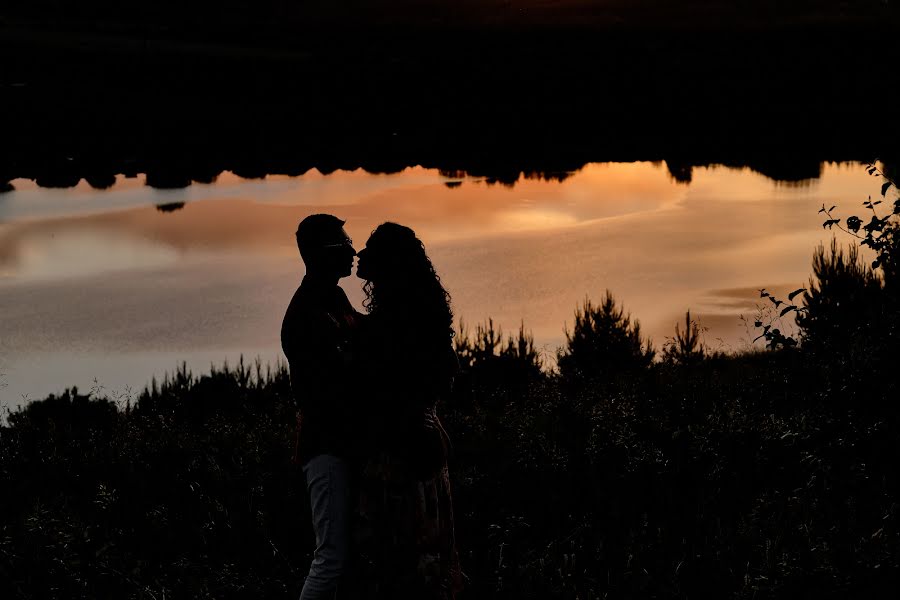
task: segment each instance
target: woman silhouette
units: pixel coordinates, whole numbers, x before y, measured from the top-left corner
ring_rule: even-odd
[[[449,294],[445,291],[422,244],[411,229],[388,221],[376,228],[359,254],[357,275],[366,281],[364,286],[368,315],[361,332],[363,380],[369,399],[365,413],[367,449],[360,485],[360,553],[375,582],[378,597],[451,600],[460,587],[461,575],[455,544],[447,459],[449,440],[435,412],[436,403],[448,394],[458,364],[452,346],[452,317]]]

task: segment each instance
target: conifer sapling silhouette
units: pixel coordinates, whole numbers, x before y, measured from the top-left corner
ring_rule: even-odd
[[[683,366],[695,364],[706,358],[707,350],[701,339],[701,328],[699,323],[691,318],[689,309],[685,314],[684,331],[681,331],[677,322],[675,328],[675,336],[668,339],[663,349],[663,359],[667,362]]]
[[[581,307],[576,308],[574,325],[571,332],[566,328],[566,345],[558,353],[558,365],[560,373],[564,378],[586,379],[598,381],[624,374],[638,372],[650,366],[656,353],[649,342],[642,337],[639,320],[634,320],[618,306],[611,292],[607,290],[602,303],[596,306],[587,298]]]

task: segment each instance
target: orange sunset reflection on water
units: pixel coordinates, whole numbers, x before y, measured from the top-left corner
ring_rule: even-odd
[[[0,391],[3,404],[18,404],[23,394],[34,399],[71,385],[90,388],[95,378],[108,389],[139,388],[183,359],[199,371],[241,353],[273,361],[279,356],[279,328],[283,312],[303,272],[292,238],[298,220],[316,211],[340,216],[359,248],[376,225],[388,219],[410,226],[420,235],[453,298],[455,315],[471,325],[491,318],[509,332],[523,322],[549,357],[564,340],[563,329],[578,302],[610,289],[659,348],[689,308],[707,329],[707,344],[737,351],[749,345],[739,315],[753,316],[761,287],[781,292],[806,285],[814,246],[832,235],[821,227],[820,205],[836,204],[848,214],[870,194],[878,194],[878,183],[859,165],[824,165],[822,177],[801,186],[779,184],[749,170],[697,168],[689,185],[673,182],[664,165],[648,163],[590,164],[561,182],[522,178],[511,188],[472,178],[453,180],[419,167],[387,176],[358,171],[246,180],[224,173],[215,184],[165,192],[144,187],[141,179],[121,179],[112,190],[44,190],[26,181],[13,182],[17,191],[0,196],[0,367],[6,385]],[[361,282],[352,276],[342,283],[353,303],[361,307]],[[161,213],[154,205],[185,202],[183,209]]]

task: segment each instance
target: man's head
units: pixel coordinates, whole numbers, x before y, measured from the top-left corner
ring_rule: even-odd
[[[296,233],[297,246],[307,269],[307,273],[338,278],[350,275],[352,269],[355,252],[352,245],[352,241],[343,228],[344,222],[333,215],[325,214],[314,214],[303,219],[298,226]]]

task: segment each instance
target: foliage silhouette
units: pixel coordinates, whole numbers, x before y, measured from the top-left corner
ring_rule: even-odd
[[[856,246],[850,245],[845,253],[833,237],[828,252],[822,244],[816,250],[813,257],[813,274],[803,298],[805,310],[797,315],[797,322],[801,329],[802,340],[809,350],[821,352],[845,352],[852,355],[858,355],[884,327],[884,312],[882,282],[869,265],[863,263]]]
[[[603,381],[620,374],[632,374],[644,370],[650,366],[655,354],[649,341],[643,340],[638,320],[632,321],[630,315],[617,305],[611,293],[608,289],[602,301],[597,307],[587,298],[581,307],[576,308],[574,325],[571,332],[566,329],[566,347],[559,352],[558,363],[560,373],[564,378],[578,380]]]
[[[504,342],[502,329],[495,328],[493,320],[489,319],[487,323],[476,325],[474,336],[470,337],[467,327],[461,321],[454,339],[454,346],[462,367],[471,370],[477,370],[498,368],[504,371],[495,378],[501,381],[520,379],[532,380],[540,376],[543,365],[543,359],[534,345],[534,339],[530,332],[526,332],[523,321],[515,336],[509,335]]]
[[[895,200],[892,207],[886,215],[880,216],[877,207],[887,200],[887,193],[892,190],[896,193],[898,189],[896,183],[887,176],[885,172],[874,163],[869,163],[866,168],[869,175],[882,179],[881,192],[882,199],[872,200],[871,195],[862,205],[872,213],[869,221],[865,225],[863,219],[856,215],[847,217],[843,226],[840,218],[835,218],[832,214],[836,206],[826,209],[824,205],[819,211],[828,217],[822,226],[830,229],[836,226],[847,234],[859,240],[860,246],[867,246],[877,255],[872,264],[872,269],[877,269],[886,262],[886,272],[892,280],[897,274],[897,249],[900,243],[897,236],[900,225],[900,196]]]
[[[793,331],[787,331],[789,324],[785,323],[785,317],[789,318],[801,314],[807,309],[794,303],[794,299],[807,290],[803,288],[795,290],[789,294],[786,301],[781,300],[763,288],[759,290],[760,298],[768,300],[769,304],[764,303],[762,307],[757,306],[757,314],[753,325],[762,332],[752,340],[751,344],[763,338],[768,349],[773,350],[795,348],[799,343]]]
[[[675,336],[667,341],[663,348],[662,360],[684,366],[696,364],[707,356],[707,350],[701,339],[702,333],[700,325],[697,321],[691,319],[690,310],[685,313],[684,331],[681,331],[678,324],[676,324]]]
[[[453,439],[453,477],[458,539],[470,584],[465,598],[519,599],[653,596],[663,598],[732,597],[844,597],[880,593],[900,583],[900,513],[896,509],[900,478],[893,462],[900,445],[896,414],[884,388],[873,388],[881,412],[862,411],[802,352],[749,353],[690,363],[646,363],[647,349],[635,328],[609,297],[598,307],[585,303],[581,315],[605,314],[635,353],[624,369],[640,369],[642,377],[618,377],[607,362],[603,385],[586,385],[577,370],[538,370],[539,358],[524,327],[506,339],[490,321],[456,342],[463,372],[441,415]],[[286,369],[241,362],[197,377],[183,365],[119,410],[107,399],[70,392],[15,410],[0,432],[0,485],[11,492],[0,496],[2,597],[144,597],[191,598],[296,597],[312,543],[302,486],[289,462],[293,412]],[[694,324],[687,318],[683,346],[696,349]]]
[[[881,199],[868,198],[863,204],[870,214],[868,222],[854,214],[843,220],[834,216],[835,206],[819,209],[827,217],[822,227],[837,228],[856,240],[860,248],[851,245],[846,258],[833,240],[828,256],[822,247],[817,250],[813,262],[815,282],[811,281],[811,290],[804,295],[807,310],[797,316],[803,330],[804,343],[810,351],[818,354],[822,362],[829,365],[827,377],[846,390],[849,395],[868,405],[884,393],[897,391],[897,383],[893,377],[885,376],[900,360],[900,294],[898,290],[898,274],[900,267],[900,200],[896,183],[890,175],[894,171],[890,163],[880,166],[873,162],[867,165],[868,175],[881,179]],[[866,247],[876,256],[870,266],[861,262],[861,247]],[[882,209],[886,201],[890,207],[885,215]]]

